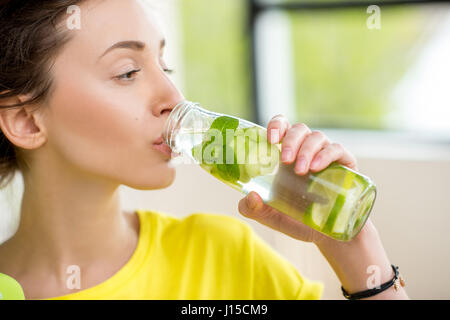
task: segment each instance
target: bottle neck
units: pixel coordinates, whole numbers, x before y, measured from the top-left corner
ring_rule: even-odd
[[[189,111],[193,108],[195,104],[189,101],[183,101],[175,106],[172,110],[165,124],[163,132],[163,136],[164,142],[168,145],[173,149],[175,146],[175,138],[176,132],[181,129],[181,124],[184,118]]]
[[[175,152],[182,152],[188,150],[181,150],[186,147],[179,145],[182,140],[185,145],[186,141],[194,139],[193,134],[195,134],[198,139],[202,137],[201,133],[206,132],[214,119],[221,115],[204,109],[200,105],[200,104],[189,101],[184,101],[175,106],[168,118],[164,128],[163,135],[164,142]]]

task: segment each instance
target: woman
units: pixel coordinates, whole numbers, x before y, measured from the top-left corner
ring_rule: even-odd
[[[163,125],[173,107],[184,98],[165,73],[169,71],[163,60],[164,39],[152,15],[146,13],[140,0],[90,0],[2,1],[0,12],[1,57],[0,72],[1,174],[6,184],[18,168],[25,178],[19,229],[13,237],[0,246],[0,271],[14,278],[22,285],[27,299],[61,298],[66,299],[297,299],[318,299],[322,291],[321,285],[306,279],[257,237],[248,226],[237,219],[219,215],[194,214],[182,219],[144,210],[130,213],[120,211],[118,187],[122,184],[138,189],[160,189],[169,186],[175,178],[175,171],[169,164],[170,156],[159,151]],[[347,243],[337,242],[266,206],[255,192],[250,194],[239,202],[240,213],[296,239],[315,243],[333,268],[346,291],[352,294],[367,289],[367,266],[379,266],[381,283],[392,280],[393,272],[376,230],[370,220],[355,239]],[[296,164],[296,174],[319,171],[335,160],[356,170],[356,161],[348,151],[319,132],[313,132],[304,124],[290,125],[285,117],[278,115],[269,122],[268,131],[278,130],[282,145],[283,162]],[[403,288],[395,290],[391,287],[369,299],[401,299],[408,298]],[[80,28],[69,28],[67,9],[74,5],[78,6],[81,19]]]

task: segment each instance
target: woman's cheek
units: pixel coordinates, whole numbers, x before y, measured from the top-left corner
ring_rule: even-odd
[[[103,158],[114,157],[120,156],[126,146],[133,147],[133,137],[140,136],[139,126],[136,126],[136,120],[133,114],[111,98],[106,98],[107,96],[93,93],[88,90],[61,90],[53,102],[51,114],[52,116],[51,122],[52,136],[58,142],[57,145],[74,156],[87,154],[103,156]]]
[[[156,150],[152,150],[152,142],[158,135],[159,127],[148,105],[149,94],[137,93],[137,89],[142,90],[141,86],[133,86],[127,87],[115,85],[109,81],[108,85],[91,78],[83,79],[81,75],[61,82],[60,86],[54,92],[49,119],[51,140],[53,146],[62,157],[74,166],[91,173],[105,176],[132,187],[140,189],[153,189],[166,187],[172,183],[175,176],[175,170],[170,168],[163,157]]]

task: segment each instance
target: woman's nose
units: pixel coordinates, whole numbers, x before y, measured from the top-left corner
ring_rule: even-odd
[[[176,105],[185,100],[185,98],[181,92],[171,80],[167,76],[162,81],[161,85],[159,86],[159,90],[160,98],[158,103],[156,103],[153,112],[156,117],[160,117],[166,113],[169,114]]]

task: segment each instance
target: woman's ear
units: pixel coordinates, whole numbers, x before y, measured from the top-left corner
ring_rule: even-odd
[[[18,96],[2,99],[1,104],[7,108],[0,109],[0,127],[7,139],[16,146],[25,149],[29,149],[29,150],[38,148],[46,142],[47,138],[45,127],[43,121],[41,112],[36,111],[37,107],[36,106],[26,105],[19,107],[14,107],[8,108],[6,106],[24,102],[28,100],[31,97],[28,95],[20,95]]]

